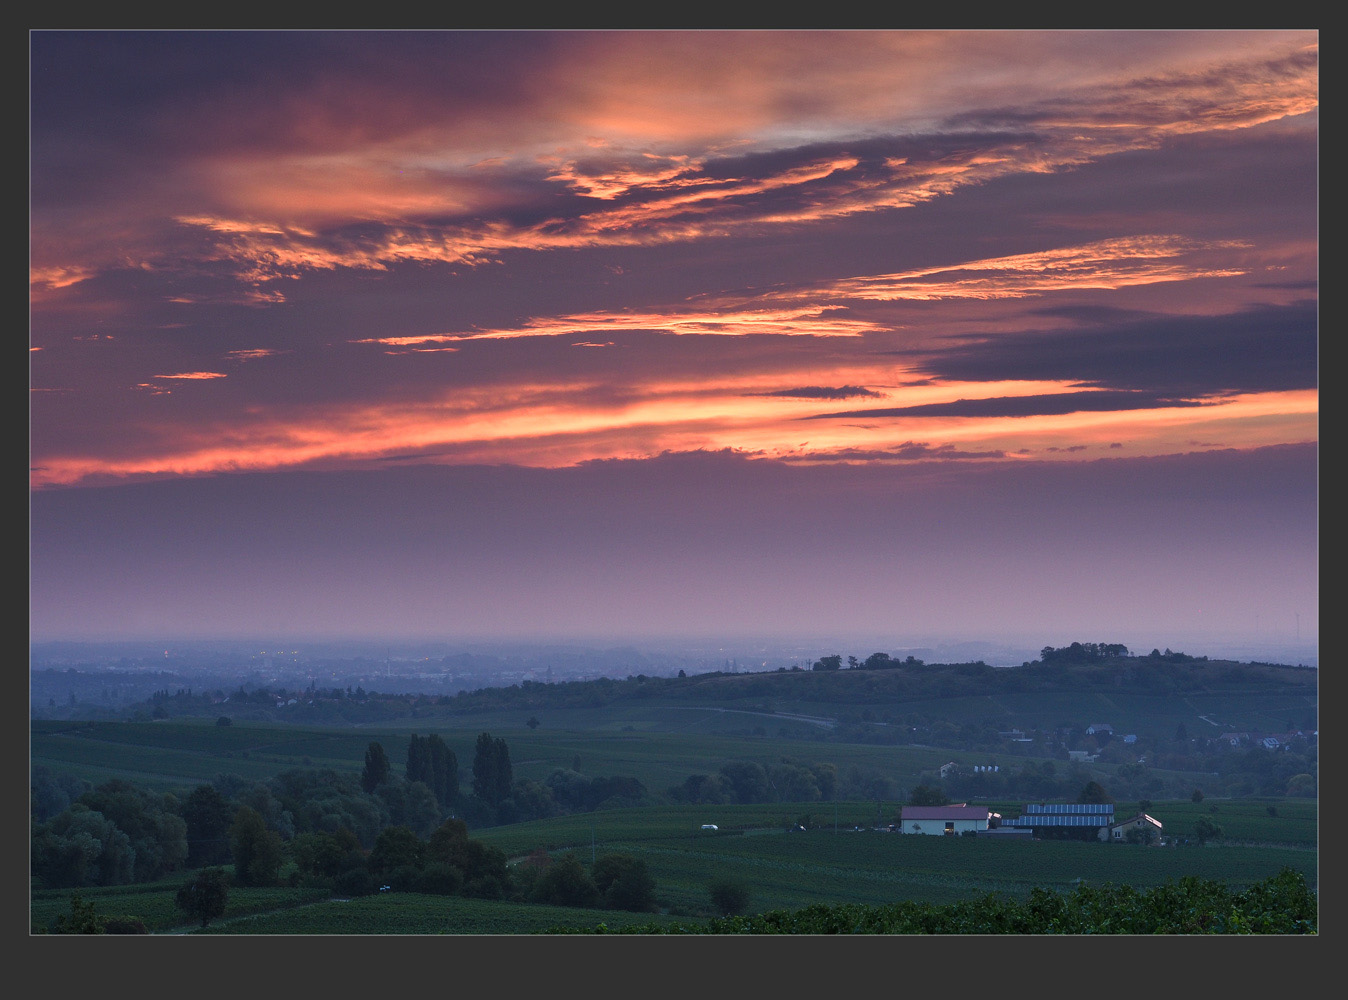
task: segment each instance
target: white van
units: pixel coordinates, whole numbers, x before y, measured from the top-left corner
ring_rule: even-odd
[[[718,826],[714,824],[704,824],[701,826],[701,830],[706,831],[718,831]]]

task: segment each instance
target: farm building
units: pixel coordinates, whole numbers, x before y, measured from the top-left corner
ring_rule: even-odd
[[[1003,820],[1001,826],[1006,827],[1032,829],[1035,836],[1064,837],[1079,839],[1093,839],[1114,824],[1114,807],[1112,803],[1102,804],[1059,803],[1043,804],[1026,804],[1021,816]]]
[[[1120,821],[1100,830],[1099,839],[1115,842],[1121,842],[1127,840],[1129,831],[1136,829],[1144,834],[1149,834],[1154,842],[1159,843],[1162,832],[1162,824],[1156,819],[1145,813],[1140,813],[1127,819]]]
[[[1089,726],[1086,730],[1087,735],[1097,735],[1102,734],[1113,735],[1113,729],[1112,725],[1105,723],[1096,723]]]
[[[971,831],[986,831],[992,814],[986,807],[963,805],[942,806],[904,806],[901,811],[901,832],[906,834],[955,835]]]

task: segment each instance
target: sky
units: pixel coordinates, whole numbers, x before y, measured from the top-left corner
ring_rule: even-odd
[[[30,36],[30,638],[855,635],[900,647],[930,636],[1198,649],[1202,644],[1318,641],[1318,35],[1317,31],[539,31],[34,31]]]

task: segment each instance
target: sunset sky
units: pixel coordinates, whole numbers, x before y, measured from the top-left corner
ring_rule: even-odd
[[[901,646],[931,636],[1198,648],[1205,643],[1318,639],[1318,33],[1314,31],[906,31],[34,32],[30,40],[30,628],[33,639],[137,637],[858,635]]]

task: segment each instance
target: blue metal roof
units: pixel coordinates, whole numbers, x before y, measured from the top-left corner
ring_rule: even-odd
[[[1112,821],[1112,814],[1081,814],[1051,814],[1043,813],[1002,820],[1002,825],[1016,827],[1089,827],[1096,828],[1110,825]]]
[[[1003,826],[1018,827],[1100,827],[1112,824],[1114,817],[1114,805],[1110,803],[1083,804],[1079,803],[1026,804],[1022,816],[1001,821]]]

